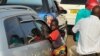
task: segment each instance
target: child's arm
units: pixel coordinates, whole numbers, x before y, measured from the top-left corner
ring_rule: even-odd
[[[35,37],[31,37],[33,38],[29,40],[28,43],[32,43],[30,42],[35,39]]]

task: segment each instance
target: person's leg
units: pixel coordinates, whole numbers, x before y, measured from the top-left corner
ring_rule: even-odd
[[[98,53],[98,56],[100,56],[100,53]]]

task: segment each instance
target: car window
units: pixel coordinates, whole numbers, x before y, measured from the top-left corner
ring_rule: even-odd
[[[50,29],[44,22],[40,21],[37,21],[35,22],[38,28],[41,32],[44,37],[44,40],[50,32],[51,30]]]
[[[6,4],[11,5],[23,5],[28,6],[35,10],[35,11],[39,13],[40,12],[46,12],[45,7],[42,1],[43,0],[25,0],[27,1],[21,0],[8,0]]]
[[[25,40],[28,44],[36,42],[43,40],[42,34],[41,34],[40,30],[39,30],[34,22],[34,20],[22,20],[24,21],[20,21],[20,26],[22,30],[23,31],[26,38],[26,40]],[[18,18],[23,19],[24,19],[24,16],[22,16]],[[27,19],[28,19],[28,18],[27,17]]]
[[[48,0],[49,6],[50,8],[53,7],[53,4],[51,0]]]
[[[5,29],[7,37],[8,44],[9,48],[13,48],[23,46],[29,43],[33,43],[39,41],[41,41],[43,39],[41,35],[41,33],[37,27],[36,26],[34,22],[33,23],[33,19],[30,15],[26,15],[26,17],[24,14],[23,16],[19,16],[6,19],[4,22]]]
[[[37,28],[36,24],[32,21],[25,21],[23,22],[22,23],[21,21],[20,26],[25,35],[25,37],[28,39],[26,41],[28,44],[37,42],[43,40],[43,37],[40,30]]]
[[[54,5],[54,1],[50,0],[48,0],[49,7],[52,13],[53,12],[57,12],[57,9],[55,3]]]
[[[11,17],[13,18],[6,19],[4,22],[5,29],[7,37],[8,43],[8,45],[10,48],[17,47],[24,45],[24,40],[23,39],[24,35],[20,27],[19,26],[19,22],[17,18],[15,17]]]
[[[61,0],[61,4],[85,4],[87,0]]]

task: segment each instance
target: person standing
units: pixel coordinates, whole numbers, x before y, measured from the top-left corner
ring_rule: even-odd
[[[84,18],[89,17],[91,15],[91,11],[94,6],[98,5],[100,4],[96,1],[98,0],[87,0],[86,4],[85,5],[85,9],[80,9],[77,14],[75,21],[75,26],[77,23],[77,22]],[[77,44],[79,36],[79,32],[78,31],[75,35],[74,39],[76,42]]]
[[[100,48],[99,50],[100,46],[100,6],[95,6],[92,10],[91,15],[89,17],[81,19],[73,28],[74,29],[72,29],[74,33],[77,33],[79,31],[80,32],[79,37],[79,39],[77,45],[77,50],[76,48],[77,52],[78,53],[82,56],[100,56],[96,54],[100,53]]]
[[[84,19],[90,16],[91,15],[91,11],[94,6],[98,5],[100,4],[96,1],[98,0],[87,0],[86,5],[85,3],[85,8],[84,9],[80,9],[77,14],[76,16],[75,23],[76,26],[77,22],[81,20],[82,19]],[[76,33],[75,33],[73,38],[76,43],[76,44],[70,47],[68,51],[69,55],[70,56],[78,56],[77,52],[76,51],[76,47],[79,37],[79,32],[78,32]]]
[[[61,41],[64,40],[60,38],[62,38],[59,31],[58,26],[58,20],[57,19],[53,19],[51,22],[50,27],[52,31],[49,35],[49,36],[46,37],[50,39],[52,43],[53,51],[54,56],[61,56],[59,55],[64,56],[66,55],[66,49],[65,44]]]

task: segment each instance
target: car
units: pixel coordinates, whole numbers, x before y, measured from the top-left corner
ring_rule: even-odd
[[[53,0],[31,0],[27,1],[29,0],[23,1],[25,0],[6,0],[8,1],[4,4],[15,5],[23,5],[28,6],[35,10],[38,14],[41,19],[44,20],[46,15],[51,15],[55,17],[59,14],[57,13],[57,11],[58,13],[57,8]]]
[[[75,20],[77,13],[80,9],[84,9],[85,7],[86,2],[90,4],[99,2],[100,4],[100,0],[87,0],[89,1],[85,0],[72,0],[74,1],[70,0],[55,0],[58,2],[59,6],[63,7],[67,12],[67,14],[62,14],[64,15],[66,20],[67,20],[67,26],[68,34],[72,34],[71,35],[73,34],[72,29],[72,28],[75,24]],[[91,6],[90,5],[90,7],[91,7]]]
[[[72,1],[70,0],[60,0],[62,1],[55,0],[59,2],[57,3],[66,10],[67,10],[67,14],[64,14],[68,22],[68,25],[74,25],[76,16],[76,12],[77,13],[79,9],[85,8],[85,5],[84,5],[86,1],[87,0],[79,0],[81,1],[77,0]]]
[[[61,14],[65,14],[67,12],[62,10],[62,12],[60,12],[61,10],[59,9],[59,6],[55,0],[30,0],[29,1],[27,0],[27,1],[24,1],[24,0],[7,0],[7,2],[4,4],[3,5],[25,5],[25,6],[28,6],[35,10],[38,14],[41,20],[44,20],[46,22],[48,21],[48,18],[52,17],[51,18],[54,17],[54,18],[58,18],[59,15]],[[51,16],[49,17],[49,16]],[[64,22],[65,23],[65,21]],[[59,12],[60,12],[60,13]],[[61,25],[61,24],[60,24]],[[63,25],[63,24],[62,24]]]
[[[74,25],[75,24],[75,20],[77,12],[81,9],[85,8],[85,4],[86,2],[89,3],[99,2],[100,4],[100,0],[88,0],[89,1],[91,2],[87,2],[87,0],[75,0],[71,1],[73,0],[56,0],[60,6],[64,8],[67,12],[67,14],[65,14],[66,18],[68,22],[68,25]]]
[[[51,43],[48,41],[43,32],[43,29],[44,27],[48,35],[51,32],[49,31],[50,29],[44,21],[40,20],[36,12],[30,8],[26,6],[12,5],[8,6],[10,5],[6,5],[4,6],[0,6],[0,35],[1,33],[0,38],[0,56],[51,56],[52,54],[52,52]],[[32,33],[36,32],[35,33],[35,34]]]
[[[5,4],[7,1],[8,0],[0,0],[0,4]]]
[[[49,19],[52,19],[52,18],[57,18],[59,22],[59,25],[61,26],[60,28],[62,28],[62,30],[64,30],[65,32],[68,32],[66,31],[66,22],[67,20],[64,19],[61,14],[65,14],[66,13],[66,11],[62,10],[62,12],[60,12],[61,11],[59,8],[59,7],[56,1],[55,0],[26,0],[24,1],[24,0],[7,0],[7,2],[4,5],[25,5],[25,6],[28,6],[31,7],[32,9],[35,10],[38,14],[41,20],[45,21],[49,25],[51,24],[48,21],[50,21]],[[62,18],[63,19],[63,21],[58,19],[60,19]],[[59,12],[60,12],[60,13]],[[60,16],[61,15],[61,16]],[[67,34],[67,33],[66,33]],[[66,39],[66,38],[65,38]],[[65,42],[66,42],[66,41]]]

